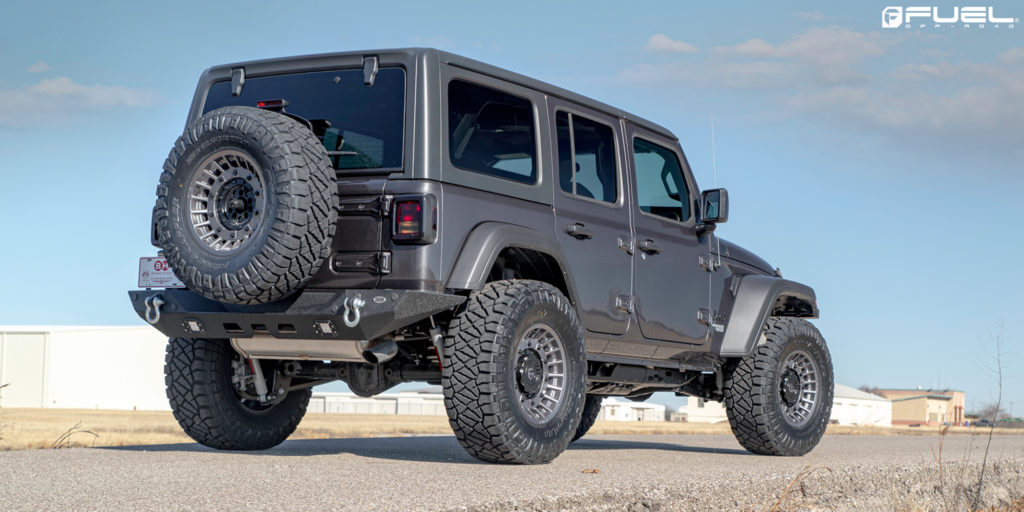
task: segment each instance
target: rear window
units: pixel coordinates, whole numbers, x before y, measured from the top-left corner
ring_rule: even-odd
[[[610,126],[559,110],[556,115],[556,127],[558,144],[559,174],[561,190],[571,194],[610,203],[617,201],[617,184],[613,130]]]
[[[405,71],[400,68],[381,68],[372,86],[364,85],[362,69],[355,69],[247,78],[239,96],[232,96],[230,82],[217,82],[210,87],[203,113],[227,106],[247,106],[256,107],[258,103],[285,100],[284,112],[305,120],[326,148],[335,170],[369,169],[397,169],[402,167],[405,90]]]
[[[490,88],[454,79],[448,87],[449,154],[452,164],[463,169],[487,174],[525,183],[535,183],[537,174],[535,162],[536,148],[532,105],[529,100]]]

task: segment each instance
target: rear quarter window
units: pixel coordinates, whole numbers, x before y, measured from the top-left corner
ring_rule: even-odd
[[[530,100],[487,87],[460,80],[452,80],[448,87],[449,156],[452,164],[460,168],[524,183],[536,183],[537,177],[535,124],[532,104]]]

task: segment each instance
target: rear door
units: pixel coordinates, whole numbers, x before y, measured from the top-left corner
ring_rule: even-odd
[[[696,187],[677,143],[627,123],[627,146],[631,153],[630,163],[634,176],[631,206],[635,236],[634,279],[636,309],[642,334],[647,338],[692,344],[705,344],[709,330],[702,316],[708,313],[710,279],[709,274],[700,264],[701,257],[708,255],[708,236],[698,237],[696,231]]]
[[[582,107],[552,99],[549,103],[555,125],[556,177],[554,200],[556,219],[556,238],[562,246],[569,267],[573,269],[578,303],[586,329],[592,332],[616,335],[625,333],[629,324],[632,269],[630,251],[630,222],[623,177],[624,159],[618,150],[621,137],[620,126],[617,120]]]

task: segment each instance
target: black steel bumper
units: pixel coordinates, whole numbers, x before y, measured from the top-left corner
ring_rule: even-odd
[[[163,304],[159,309],[159,318],[151,324],[168,337],[243,338],[264,335],[288,339],[315,339],[370,340],[438,313],[454,308],[466,300],[463,296],[443,293],[412,290],[332,290],[324,291],[308,290],[290,298],[271,304],[248,306],[216,302],[184,289],[129,290],[129,296],[136,312],[142,319],[147,319],[147,301],[158,295]],[[357,326],[349,327],[345,324],[345,304],[347,299],[351,303],[357,298],[363,301]],[[154,317],[154,312],[150,311],[150,320]]]

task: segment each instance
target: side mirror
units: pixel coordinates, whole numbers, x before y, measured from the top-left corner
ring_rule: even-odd
[[[717,224],[726,222],[728,219],[728,195],[727,190],[723,188],[707,190],[702,192],[701,211],[701,220],[706,224]]]

